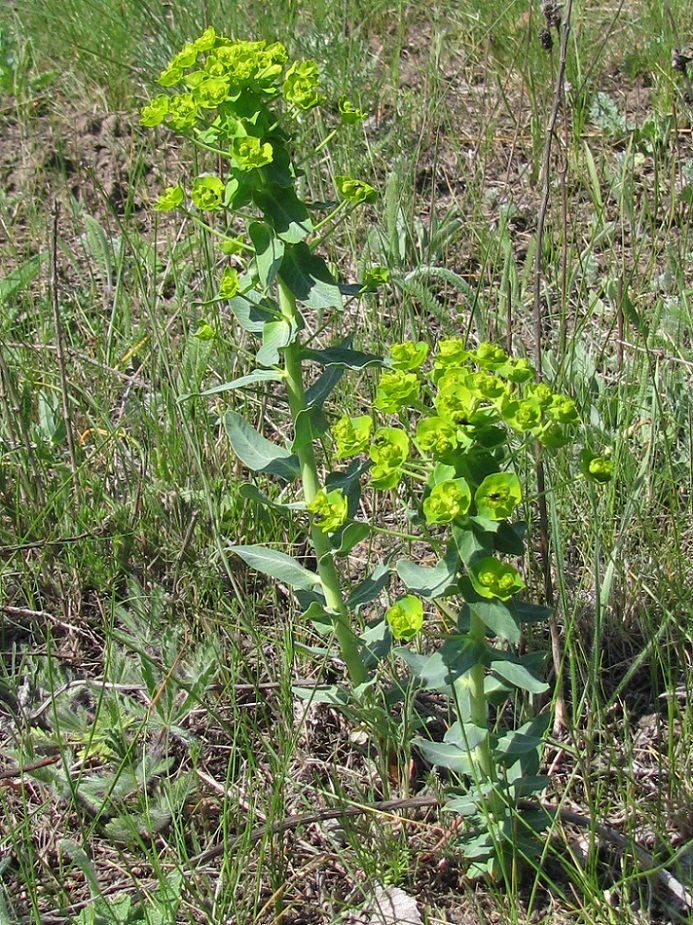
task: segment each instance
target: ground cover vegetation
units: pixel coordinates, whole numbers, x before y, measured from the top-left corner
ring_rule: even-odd
[[[0,438],[1,780],[0,922],[105,923],[244,922],[677,921],[690,912],[691,411],[690,216],[693,185],[687,6],[645,2],[606,9],[589,3],[276,4],[271,7],[68,0],[58,7],[21,0],[0,13],[0,254]]]

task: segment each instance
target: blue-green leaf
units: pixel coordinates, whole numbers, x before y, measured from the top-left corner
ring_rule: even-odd
[[[249,225],[248,232],[255,249],[258,274],[261,283],[265,288],[269,287],[279,270],[285,249],[285,244],[266,223],[254,222]]]
[[[279,352],[295,340],[297,333],[296,327],[285,318],[268,322],[264,325],[262,335],[262,347],[257,351],[256,359],[259,365],[267,367],[279,365]]]
[[[313,225],[306,207],[291,188],[282,187],[277,184],[270,184],[260,189],[254,189],[253,194],[253,199],[265,216],[272,224],[278,237],[289,244],[295,244],[302,241],[313,230]]]
[[[455,635],[446,640],[440,648],[428,657],[413,653],[406,646],[396,650],[396,654],[402,658],[427,689],[446,691],[485,656],[487,649],[486,645],[473,642],[467,637]]]
[[[336,556],[342,556],[346,555],[357,545],[369,536],[371,532],[371,528],[368,524],[361,522],[350,522],[334,536],[336,543],[332,544],[336,547],[334,551]]]
[[[243,295],[236,296],[228,300],[228,304],[241,327],[249,333],[261,333],[268,322],[276,321],[280,316],[279,310],[275,303],[257,290],[250,290]]]
[[[306,392],[306,402],[309,407],[321,408],[325,401],[332,392],[344,374],[344,369],[334,366],[330,366],[325,369],[319,378]]]
[[[459,565],[456,548],[451,544],[443,559],[439,561],[435,567],[424,567],[403,558],[399,560],[396,565],[397,574],[409,590],[418,595],[427,599],[434,599],[443,595],[448,588],[454,583]]]
[[[324,260],[313,253],[305,243],[301,242],[286,249],[278,275],[296,299],[311,308],[317,309],[331,307],[342,308],[342,296],[334,279],[330,273]]]
[[[292,587],[308,591],[313,590],[321,583],[318,575],[301,566],[298,562],[286,554],[270,548],[259,545],[229,545],[229,551],[237,555],[253,569],[267,575]]]
[[[358,585],[354,589],[348,598],[347,605],[348,609],[356,613],[360,607],[376,598],[389,582],[390,578],[390,572],[389,563],[385,562],[378,565],[372,573]]]
[[[521,634],[512,602],[505,602],[499,599],[487,600],[479,599],[469,603],[469,607],[482,621],[491,632],[513,644],[520,643]]]
[[[549,686],[532,672],[527,666],[523,664],[520,658],[509,652],[494,649],[489,667],[492,672],[517,689],[524,690],[530,693],[544,693]]]
[[[297,452],[304,446],[323,435],[329,429],[329,422],[323,411],[318,407],[308,407],[297,415],[295,423],[295,435],[292,444],[292,451]]]
[[[298,459],[290,450],[276,445],[257,432],[241,415],[233,411],[228,411],[224,417],[224,426],[233,450],[240,460],[251,470],[276,475],[291,481],[300,474]]]
[[[179,396],[178,401],[182,402],[192,397],[197,397],[213,395],[271,381],[282,381],[284,377],[283,373],[277,370],[262,369],[222,384],[200,392],[190,393],[186,393]]]
[[[243,482],[239,488],[239,495],[245,499],[260,505],[280,511],[304,511],[306,506],[304,501],[289,503],[282,503],[276,502],[258,489],[257,486],[249,482]]]

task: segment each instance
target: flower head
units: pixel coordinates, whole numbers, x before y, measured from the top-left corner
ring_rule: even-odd
[[[477,489],[474,497],[478,515],[495,521],[501,521],[511,516],[515,508],[522,498],[521,486],[518,477],[513,473],[503,472],[505,473],[496,473],[486,476]]]
[[[416,400],[420,390],[420,384],[417,374],[410,372],[405,372],[399,369],[385,372],[381,376],[373,406],[384,413],[395,413]]]
[[[462,478],[444,481],[434,486],[429,495],[423,502],[423,509],[426,522],[430,524],[439,524],[450,523],[458,517],[467,513],[471,503],[471,493],[468,483]]]
[[[488,599],[498,598],[505,601],[525,586],[517,570],[493,557],[485,557],[472,565],[468,570],[468,574],[474,589],[481,597]]]
[[[308,510],[313,513],[316,524],[323,533],[331,533],[343,526],[348,516],[348,500],[339,489],[328,492],[319,491],[313,500],[307,506]]]
[[[413,595],[404,595],[397,599],[386,611],[386,618],[393,636],[397,639],[409,640],[418,634],[422,628],[424,620],[422,601]]]
[[[335,454],[336,458],[347,458],[355,455],[365,450],[369,442],[373,424],[372,418],[368,415],[352,417],[345,415],[332,426],[332,433],[336,443]]]

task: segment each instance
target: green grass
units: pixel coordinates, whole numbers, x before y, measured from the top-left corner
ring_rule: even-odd
[[[190,154],[139,128],[135,108],[156,91],[153,78],[175,48],[210,22],[236,35],[286,40],[291,52],[316,58],[331,98],[347,92],[373,114],[353,143],[332,148],[309,192],[324,199],[340,172],[373,180],[381,201],[326,244],[330,259],[348,281],[373,262],[389,266],[391,285],[355,306],[363,349],[377,349],[407,334],[432,338],[453,333],[506,340],[509,309],[515,351],[532,355],[532,272],[540,161],[556,59],[539,48],[537,3],[275,3],[263,13],[254,5],[71,1],[53,5],[22,0],[0,16],[1,189],[0,196],[0,582],[1,630],[0,747],[6,768],[58,759],[2,785],[0,922],[86,922],[98,903],[107,922],[338,921],[343,908],[361,904],[371,877],[415,894],[431,921],[471,913],[515,923],[529,918],[602,923],[629,918],[628,898],[648,892],[632,856],[597,847],[594,832],[582,859],[556,823],[543,864],[512,891],[465,886],[454,836],[427,863],[420,858],[439,841],[436,817],[399,820],[377,813],[345,820],[337,837],[310,828],[273,836],[269,825],[297,812],[387,797],[378,781],[390,757],[394,766],[384,787],[401,794],[412,771],[407,750],[383,757],[358,726],[325,706],[305,707],[291,687],[339,671],[287,592],[239,568],[225,549],[241,537],[306,554],[300,528],[241,496],[243,474],[222,433],[229,396],[180,398],[231,379],[248,370],[248,349],[223,313],[211,318],[227,346],[193,337],[226,259],[207,232],[150,211],[157,192],[189,169]],[[576,2],[568,66],[570,89],[557,134],[543,268],[546,309],[546,376],[587,410],[596,448],[611,448],[618,477],[599,493],[576,481],[561,456],[549,460],[551,534],[569,728],[546,752],[554,766],[551,797],[639,840],[665,864],[689,803],[693,719],[688,678],[693,634],[690,570],[692,471],[690,208],[693,185],[690,111],[670,62],[675,39],[662,5],[643,0],[621,12]],[[366,375],[337,391],[339,409],[360,413],[373,397]],[[69,404],[65,417],[52,300],[57,297]],[[256,393],[239,409],[260,422],[273,396]],[[679,36],[691,33],[693,17],[685,3],[670,3]],[[59,200],[56,280],[49,270],[55,197]],[[596,92],[612,100],[611,120],[595,115]],[[234,848],[202,865],[194,858],[220,843]],[[523,566],[531,588],[542,587],[534,555]],[[517,462],[531,498],[534,463],[526,458]],[[326,319],[325,340],[341,335],[340,319]],[[305,120],[305,144],[320,138],[322,128]],[[604,890],[621,891],[620,904],[607,906]],[[254,843],[251,831],[266,821],[268,832]],[[102,120],[117,110],[119,132]]]

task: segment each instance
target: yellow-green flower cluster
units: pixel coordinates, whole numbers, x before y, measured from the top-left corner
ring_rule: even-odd
[[[567,396],[554,392],[546,384],[534,382],[534,370],[525,358],[511,358],[499,346],[484,342],[471,350],[461,338],[441,339],[432,358],[432,368],[428,376],[420,371],[428,353],[428,345],[422,342],[407,341],[391,345],[386,363],[388,367],[381,375],[373,405],[375,410],[387,415],[398,415],[402,419],[414,412],[416,416],[414,443],[421,457],[451,463],[477,444],[489,450],[507,443],[513,432],[534,439],[550,447],[560,447],[571,440],[573,427],[580,422],[574,401]],[[404,458],[393,461],[384,458],[378,443],[370,444],[370,418],[360,418],[358,437],[355,431],[355,419],[343,418],[333,430],[338,458],[345,458],[367,450],[372,458],[371,481],[375,488],[393,487],[403,471]],[[476,501],[479,515],[491,519],[505,519],[520,499],[519,486],[500,483],[486,494],[482,493]],[[379,442],[386,441],[390,453],[394,452],[396,428],[380,428],[376,432]],[[402,429],[400,443],[409,450],[409,437]],[[505,506],[495,496],[507,494]]]
[[[396,639],[409,640],[418,634],[422,628],[424,620],[423,607],[421,600],[414,595],[408,594],[400,597],[386,610],[386,619],[393,635]]]
[[[308,510],[313,513],[316,524],[323,533],[332,533],[344,525],[348,516],[348,500],[339,489],[328,492],[319,491],[313,500],[307,506]]]

